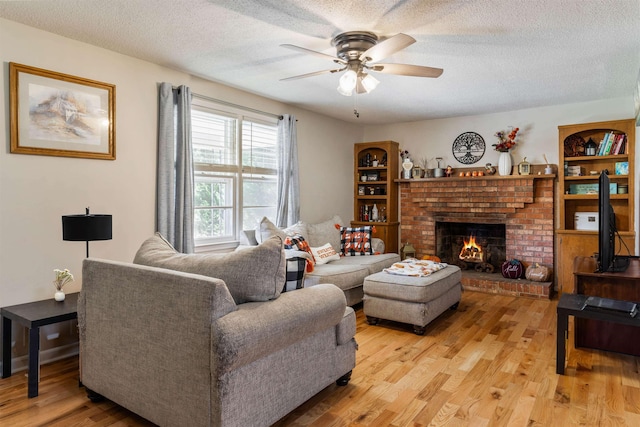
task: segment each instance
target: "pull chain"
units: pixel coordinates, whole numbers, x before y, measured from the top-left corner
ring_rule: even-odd
[[[360,117],[360,113],[358,111],[358,94],[357,90],[355,90],[354,101],[354,108],[353,112],[357,119],[358,118]]]

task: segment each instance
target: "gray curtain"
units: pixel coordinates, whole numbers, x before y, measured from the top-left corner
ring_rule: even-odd
[[[278,135],[277,139],[278,145],[278,193],[276,223],[277,227],[286,227],[294,224],[299,221],[299,205],[300,201],[299,186],[299,175],[297,146],[296,123],[295,115],[283,115],[278,124]]]
[[[179,252],[192,253],[194,249],[193,228],[193,210],[194,184],[191,131],[191,93],[189,87],[181,86],[175,89],[168,83],[161,83],[159,90],[158,164],[157,175],[157,229]]]

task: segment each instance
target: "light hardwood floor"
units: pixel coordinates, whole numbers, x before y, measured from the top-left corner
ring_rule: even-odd
[[[408,325],[386,322],[374,327],[366,324],[362,310],[358,310],[357,339],[359,345],[356,367],[348,387],[330,386],[278,422],[276,426],[473,426],[640,426],[640,391],[639,358],[607,352],[573,348],[571,320],[568,348],[568,364],[565,377],[555,374],[555,333],[557,300],[548,301],[465,292],[458,310],[447,312],[428,327],[424,336],[414,335]],[[151,424],[109,401],[98,404],[90,403],[77,382],[77,357],[42,366],[40,396],[30,399],[26,398],[26,378],[20,373],[0,381],[0,426],[147,426]]]

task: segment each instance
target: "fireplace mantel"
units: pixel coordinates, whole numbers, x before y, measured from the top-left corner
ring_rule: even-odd
[[[541,179],[550,180],[551,184],[555,175],[545,175],[539,176],[531,175],[529,176],[500,176],[433,178],[409,179],[396,180],[400,185],[401,189],[406,186],[410,187],[403,194],[409,196],[412,203],[431,213],[451,215],[458,214],[463,217],[476,216],[504,218],[506,215],[515,213],[518,209],[522,209],[528,204],[535,203],[535,182]]]
[[[494,175],[488,175],[473,177],[459,177],[459,176],[435,178],[422,178],[400,179],[395,179],[394,182],[399,183],[426,182],[435,182],[444,183],[448,181],[452,182],[459,181],[463,181],[467,182],[472,181],[505,180],[526,180],[549,179],[554,180],[557,176],[553,174],[546,175],[542,174],[540,175],[510,175],[506,176]]]

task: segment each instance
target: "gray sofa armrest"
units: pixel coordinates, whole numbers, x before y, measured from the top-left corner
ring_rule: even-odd
[[[323,284],[281,294],[278,299],[266,302],[246,303],[238,306],[238,310],[216,320],[212,329],[212,355],[217,358],[218,375],[234,370],[286,347],[318,332],[339,324],[345,314],[346,300],[343,292],[332,284]]]

